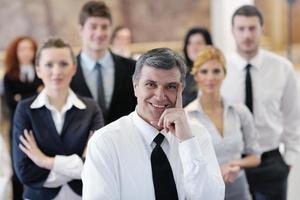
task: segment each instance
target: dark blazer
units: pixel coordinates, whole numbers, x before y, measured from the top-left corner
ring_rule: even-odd
[[[34,81],[32,82],[22,82],[19,80],[14,80],[10,79],[6,74],[4,77],[4,92],[5,90],[4,96],[7,104],[10,110],[12,119],[18,102],[14,98],[15,95],[18,94],[21,96],[21,100],[26,98],[37,94],[38,93],[37,88],[38,90],[38,87],[42,86],[42,82],[36,75]]]
[[[135,108],[137,102],[134,93],[132,81],[132,76],[134,72],[135,68],[135,61],[130,59],[125,58],[111,53],[112,55],[115,69],[114,84],[114,88],[112,97],[110,105],[106,114],[104,117],[105,124],[109,123],[116,120],[121,117],[127,115],[132,112]],[[80,58],[80,53],[77,57],[77,65],[78,65],[76,74],[74,75],[70,85],[72,90],[76,93],[81,96],[92,97],[92,95],[85,80],[82,69]]]
[[[58,134],[53,120],[51,115],[51,111],[44,106],[37,109],[31,109],[30,106],[36,97],[31,97],[21,101],[17,106],[14,119],[13,134],[13,156],[14,166],[17,176],[24,185],[24,191],[23,198],[34,200],[48,200],[52,199],[57,195],[61,188],[62,187],[52,188],[45,188],[43,185],[47,178],[50,172],[50,170],[38,167],[19,148],[19,136],[23,134],[23,129],[32,130],[38,146],[44,154],[53,157],[56,155],[69,155],[76,154],[81,157],[87,143],[90,132],[98,129],[102,127],[104,123],[100,109],[96,103],[92,99],[86,98],[80,98],[86,106],[86,109],[79,109],[73,106],[68,112],[67,110],[61,135]],[[75,193],[81,195],[82,191],[82,184],[81,180],[73,180],[67,183]]]
[[[188,104],[197,98],[198,94],[198,90],[197,85],[194,79],[194,76],[190,74],[190,71],[188,71],[185,78],[185,87],[183,91],[182,97],[183,103],[183,107],[187,106]]]

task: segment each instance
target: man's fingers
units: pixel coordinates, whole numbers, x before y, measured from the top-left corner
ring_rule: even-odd
[[[182,97],[183,87],[181,83],[178,87],[177,94],[176,102],[175,107],[176,108],[182,108]]]
[[[167,110],[165,110],[160,117],[160,118],[157,125],[160,127],[164,127],[164,121],[165,119],[164,118],[166,114]]]

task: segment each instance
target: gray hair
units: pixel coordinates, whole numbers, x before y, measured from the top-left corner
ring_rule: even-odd
[[[158,69],[162,69],[169,70],[175,67],[179,69],[181,76],[181,82],[184,83],[185,81],[185,77],[187,69],[186,65],[182,57],[178,54],[172,50],[168,48],[157,48],[149,51],[143,54],[138,60],[136,64],[135,71],[133,75],[133,80],[139,80],[142,69],[145,66],[153,67]]]

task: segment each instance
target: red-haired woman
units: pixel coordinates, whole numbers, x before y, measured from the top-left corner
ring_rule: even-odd
[[[38,93],[38,89],[42,84],[41,80],[37,78],[35,73],[34,66],[35,54],[37,49],[37,45],[35,41],[31,38],[26,36],[16,37],[9,46],[6,51],[5,62],[6,73],[4,78],[5,96],[7,103],[13,117],[14,112],[17,104],[20,100]]]
[[[17,103],[21,100],[27,97],[37,94],[41,88],[42,84],[41,80],[37,78],[34,67],[35,54],[37,50],[37,45],[35,41],[30,37],[25,36],[21,36],[14,39],[9,45],[6,51],[5,61],[4,59],[5,66],[4,87],[5,93],[5,97],[8,107],[10,111],[11,119],[11,123],[13,118]],[[13,189],[14,199],[22,199],[22,191],[23,186],[20,184],[15,175],[13,177]],[[12,132],[10,129],[10,137]]]

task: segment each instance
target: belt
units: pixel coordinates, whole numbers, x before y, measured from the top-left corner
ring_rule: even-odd
[[[270,157],[274,157],[281,156],[280,152],[278,148],[275,149],[270,151],[268,151],[263,153],[261,157],[263,159],[269,158]]]

